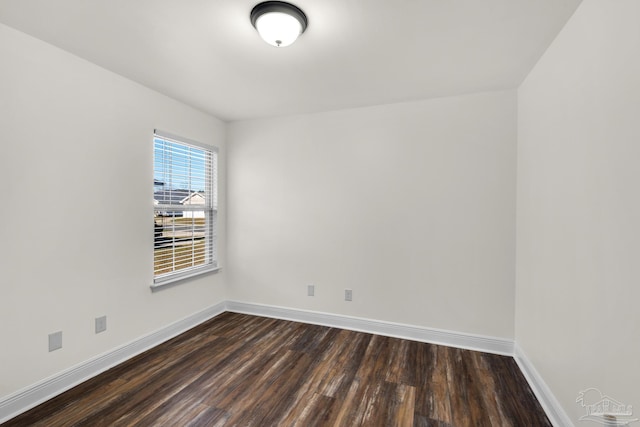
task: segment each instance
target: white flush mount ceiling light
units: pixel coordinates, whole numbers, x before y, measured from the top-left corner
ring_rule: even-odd
[[[277,47],[284,47],[293,43],[306,29],[308,22],[307,18],[303,11],[297,7],[289,3],[278,1],[268,1],[257,4],[252,10],[250,16],[251,22],[265,42]]]

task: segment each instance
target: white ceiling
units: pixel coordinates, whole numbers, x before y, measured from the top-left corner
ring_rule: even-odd
[[[0,0],[0,22],[32,35],[151,88],[225,120],[231,120],[330,110],[517,87],[582,0],[293,0],[309,17],[309,28],[293,46],[278,49],[263,42],[249,22],[250,9],[261,0]]]

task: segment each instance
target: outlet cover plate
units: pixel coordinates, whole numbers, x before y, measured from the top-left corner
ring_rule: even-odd
[[[314,292],[315,288],[313,284],[311,284],[307,286],[308,290],[308,296],[314,296]]]
[[[107,315],[95,318],[95,334],[100,333],[106,331],[107,327],[107,320],[106,316]]]
[[[345,289],[345,301],[352,301],[352,290],[350,289]]]
[[[59,349],[62,348],[62,331],[58,331],[50,334],[48,336],[49,352],[51,352]]]

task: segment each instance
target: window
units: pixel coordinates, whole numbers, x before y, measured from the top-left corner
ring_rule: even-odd
[[[217,212],[217,149],[212,147],[155,130],[154,135],[154,286],[160,286],[181,279],[217,269],[217,236],[216,232]]]

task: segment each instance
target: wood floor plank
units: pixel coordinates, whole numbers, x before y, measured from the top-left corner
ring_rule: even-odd
[[[327,349],[325,353],[326,357],[323,358],[315,374],[318,378],[318,382],[315,386],[318,392],[330,397],[343,399],[347,393],[361,363],[373,335],[343,330],[336,336],[336,340]]]
[[[490,369],[497,386],[497,399],[507,419],[511,420],[512,424],[516,426],[532,424],[552,427],[549,421],[545,416],[544,420],[539,420],[536,416],[536,408],[540,408],[540,405],[529,386],[518,386],[521,384],[526,384],[523,374],[519,369],[514,359],[506,356],[492,358],[487,358],[490,365]]]
[[[47,426],[167,426],[305,426],[412,426],[419,427],[512,426],[547,427],[551,425],[513,358],[321,326],[233,313],[224,313],[8,421],[3,426]]]
[[[332,425],[337,417],[339,405],[336,403],[346,394],[367,347],[371,335],[342,330],[333,329],[331,334],[327,334],[323,340],[321,353],[316,352],[316,356],[308,370],[295,396],[291,396],[293,403],[289,410],[280,421],[280,425]],[[300,422],[300,417],[308,423],[306,424]],[[322,420],[322,424],[314,424]]]
[[[352,382],[341,409],[338,413],[336,421],[336,425],[345,426],[362,425],[366,414],[365,412],[371,400],[375,398],[376,393],[380,391],[386,375],[386,368],[389,363],[390,353],[389,342],[389,338],[375,335],[370,340],[361,363]]]
[[[280,419],[289,412],[289,408],[294,404],[292,397],[297,389],[304,380],[304,374],[311,364],[313,360],[305,353],[288,350],[279,357],[272,365],[255,383],[249,399],[251,403],[248,407],[245,403],[231,407],[231,411],[234,415],[230,418],[230,425],[251,426],[279,425]]]
[[[447,352],[448,356],[446,360],[448,366],[447,370],[448,386],[453,424],[460,427],[482,425],[490,425],[485,413],[482,411],[483,407],[480,393],[482,392],[477,383],[477,378],[475,373],[469,371],[467,360],[466,362],[467,352],[461,349],[449,348]]]
[[[408,427],[413,426],[414,420],[415,387],[387,382],[379,382],[368,400],[362,421],[362,425],[383,427],[387,426]]]
[[[449,349],[446,347],[423,343],[417,343],[417,350],[415,370],[416,374],[416,414],[422,416],[425,420],[440,421],[446,424],[452,423],[451,406],[451,402],[449,394],[447,374],[448,365],[446,361]]]
[[[432,419],[421,415],[417,415],[414,419],[414,427],[452,427],[452,425],[448,423],[438,420]]]
[[[483,407],[491,425],[499,425],[505,427],[515,427],[510,419],[506,417],[499,402],[499,397],[497,385],[492,374],[484,353],[476,352],[472,352],[468,355],[470,356],[471,370],[476,372],[480,386],[485,391],[479,395],[483,400]]]
[[[416,378],[415,371],[417,352],[417,342],[395,338],[389,338],[389,345],[393,352],[393,357],[391,357],[389,365],[385,375],[385,380],[392,383],[416,386]]]
[[[281,426],[301,427],[316,426],[329,426],[334,425],[334,421],[336,417],[336,412],[339,407],[337,399],[317,393],[307,393],[297,399],[291,409],[280,421]]]
[[[198,408],[198,414],[194,417],[190,414],[184,414],[182,418],[177,420],[172,424],[176,425],[183,425],[189,427],[224,427],[227,422],[229,415],[226,411],[204,405],[200,405]]]

